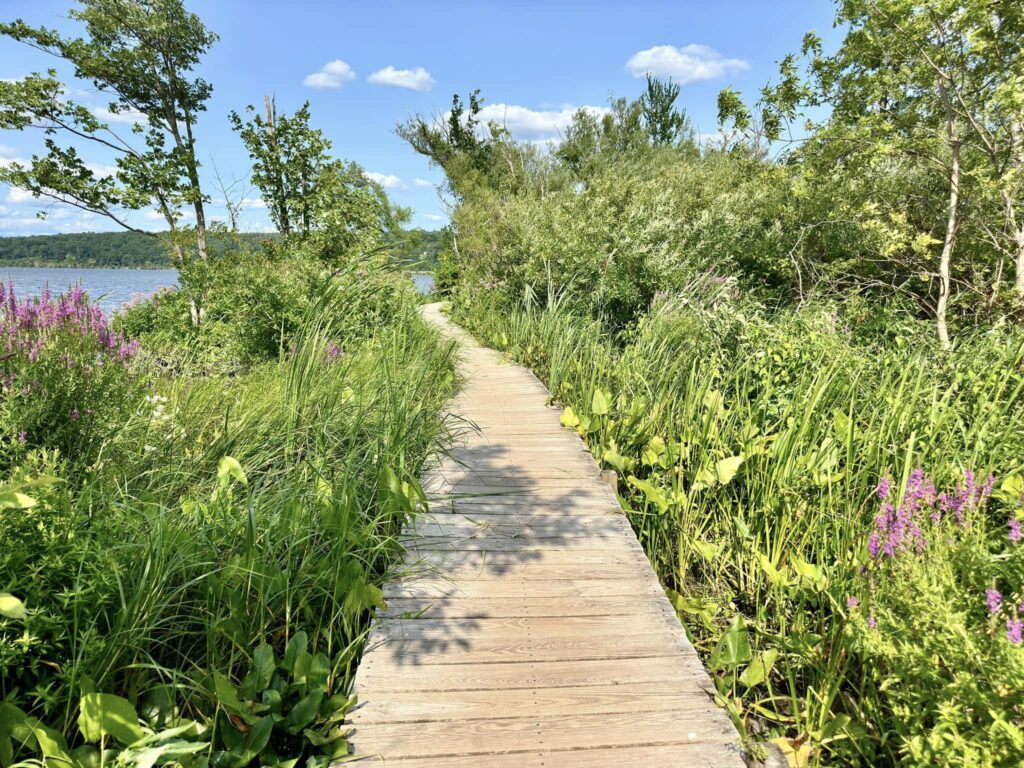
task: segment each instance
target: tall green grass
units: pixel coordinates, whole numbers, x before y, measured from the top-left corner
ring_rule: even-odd
[[[444,445],[443,404],[454,387],[452,347],[421,321],[411,295],[375,333],[339,348],[334,318],[344,314],[344,293],[328,285],[308,311],[291,350],[236,377],[153,378],[151,396],[116,437],[118,462],[99,461],[71,476],[66,460],[46,451],[33,452],[10,480],[37,503],[20,509],[0,509],[0,584],[28,607],[27,619],[0,619],[0,762],[46,752],[45,733],[66,752],[92,738],[83,729],[80,703],[94,691],[128,700],[162,749],[171,749],[161,732],[202,748],[196,755],[179,755],[180,765],[269,765],[301,758],[316,766],[345,751],[340,722],[372,608],[383,601],[379,587],[396,561],[400,528],[424,500],[415,479],[425,459]],[[84,765],[102,753],[86,744],[71,762]]]
[[[963,340],[953,356],[943,356],[917,338],[860,343],[836,307],[810,307],[771,314],[724,299],[703,285],[704,294],[662,302],[627,334],[611,337],[600,323],[549,304],[541,310],[529,302],[509,313],[481,301],[456,304],[452,313],[483,340],[533,368],[567,410],[562,423],[579,430],[601,463],[618,471],[619,492],[639,538],[716,680],[720,700],[743,731],[759,740],[771,738],[794,760],[870,764],[903,762],[926,764],[937,749],[950,764],[970,764],[971,748],[988,742],[987,763],[1009,765],[1024,754],[1019,695],[974,702],[964,691],[947,700],[941,669],[953,679],[974,663],[937,653],[914,636],[915,628],[987,622],[983,593],[969,593],[1016,556],[1006,553],[1006,519],[1016,501],[1010,496],[974,526],[976,548],[992,550],[992,561],[939,600],[940,615],[900,616],[894,602],[876,607],[906,623],[886,628],[941,670],[930,690],[920,682],[899,682],[902,672],[884,648],[864,652],[863,632],[876,581],[892,577],[866,551],[878,505],[875,489],[883,476],[902,489],[914,468],[923,467],[940,488],[953,488],[967,470],[1013,480],[1024,466],[1024,345],[1019,335],[990,333]],[[887,688],[918,685],[913,708],[887,692]],[[961,736],[938,748],[927,740],[944,726]],[[1011,647],[992,623],[993,655]],[[941,727],[946,709],[959,706],[968,713]],[[915,726],[904,709],[919,709]],[[975,712],[988,706],[994,720]],[[904,592],[917,589],[908,576]]]

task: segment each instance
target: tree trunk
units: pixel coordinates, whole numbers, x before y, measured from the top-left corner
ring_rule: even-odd
[[[949,192],[947,224],[939,268],[940,291],[936,310],[937,331],[942,348],[948,350],[952,348],[947,325],[947,308],[951,285],[950,275],[952,254],[954,249],[959,223],[959,217],[960,145],[954,138],[951,142],[950,186]]]
[[[1015,238],[1016,253],[1015,260],[1015,267],[1016,271],[1015,280],[1015,290],[1019,299],[1024,300],[1024,228],[1020,228],[1016,233]]]
[[[275,195],[277,199],[270,203],[277,212],[279,231],[287,237],[291,231],[291,224],[289,214],[285,180],[283,171],[284,159],[281,152],[276,133],[276,104],[272,96],[265,96],[265,104],[268,142],[273,153],[275,166]]]

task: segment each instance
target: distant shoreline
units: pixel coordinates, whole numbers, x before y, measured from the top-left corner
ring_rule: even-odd
[[[65,262],[59,263],[48,262],[40,263],[32,263],[0,261],[0,269],[8,268],[31,269],[86,269],[129,270],[171,270],[177,268],[170,264],[160,265],[147,264],[143,265],[120,265],[70,264]]]

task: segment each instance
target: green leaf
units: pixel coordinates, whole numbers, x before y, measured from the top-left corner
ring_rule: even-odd
[[[822,569],[818,566],[812,563],[805,561],[794,554],[790,559],[793,565],[794,570],[803,582],[811,586],[819,592],[824,590],[827,586],[828,580]]]
[[[330,664],[326,655],[322,653],[317,653],[311,659],[307,673],[306,682],[310,690],[320,690],[325,691],[330,674]]]
[[[627,478],[628,484],[636,488],[642,492],[648,502],[655,505],[661,513],[666,512],[670,504],[669,500],[663,489],[653,484],[649,481],[639,479],[632,475]]]
[[[124,746],[130,745],[144,737],[135,708],[129,701],[116,695],[100,693],[90,693],[82,696],[80,701],[79,728],[86,740],[95,743],[99,742],[104,735],[108,735]]]
[[[754,554],[762,569],[768,577],[771,584],[776,587],[781,587],[786,586],[789,581],[786,567],[777,568],[770,558],[760,552]]]
[[[740,664],[750,661],[752,654],[748,631],[742,616],[737,615],[729,629],[723,634],[711,656],[711,666],[716,669],[733,669]]]
[[[289,641],[286,647],[282,663],[282,667],[290,673],[294,675],[295,665],[297,660],[306,650],[308,643],[308,635],[303,631],[299,631],[294,634]]]
[[[560,417],[560,422],[562,426],[573,429],[579,426],[580,421],[571,406],[565,408]]]
[[[316,718],[325,693],[321,690],[316,690],[306,695],[292,708],[284,722],[286,730],[290,733],[297,734],[309,725]]]
[[[746,668],[739,678],[739,681],[749,689],[764,682],[772,670],[779,655],[778,649],[773,648],[760,652],[757,656]]]
[[[274,719],[272,716],[265,716],[255,721],[243,742],[243,747],[245,754],[251,761],[266,747],[270,740],[273,731]]]
[[[251,708],[244,705],[239,698],[237,689],[227,676],[219,672],[214,672],[215,688],[219,704],[227,711],[240,717],[247,722],[253,722]]]
[[[1004,476],[1001,482],[998,489],[993,495],[998,499],[1009,504],[1015,504],[1024,501],[1024,476],[1015,474]]]
[[[704,559],[709,562],[713,561],[720,551],[722,546],[713,543],[699,540],[695,540],[692,545]]]
[[[27,614],[26,609],[22,601],[9,593],[5,592],[0,592],[0,615],[10,619],[23,620],[27,619]]]
[[[613,442],[603,453],[602,458],[605,463],[613,467],[620,472],[624,471],[626,467],[627,461],[618,451],[617,447]]]
[[[247,485],[247,478],[239,462],[231,456],[224,456],[219,461],[217,474],[219,482],[222,486],[226,486],[231,478],[243,485]]]
[[[35,738],[44,759],[43,764],[47,766],[55,766],[60,768],[71,767],[72,761],[67,749],[67,745],[61,733],[37,722],[32,729],[32,733]]]
[[[592,414],[598,416],[606,416],[610,412],[611,404],[611,394],[600,389],[596,389],[593,394],[591,408]]]
[[[251,698],[256,698],[258,694],[269,686],[276,668],[276,661],[273,649],[268,644],[263,643],[254,650],[252,666],[243,683],[244,687]]]
[[[37,506],[37,501],[25,494],[15,491],[9,490],[0,492],[0,509],[8,508],[9,509],[27,509]]]
[[[732,481],[745,457],[741,454],[718,461],[715,468],[716,479],[720,484],[725,485]]]

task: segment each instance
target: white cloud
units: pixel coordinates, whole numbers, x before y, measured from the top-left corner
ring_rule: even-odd
[[[30,161],[18,156],[17,150],[12,147],[5,145],[0,145],[0,167],[6,167],[14,163],[17,163],[24,166],[28,165]]]
[[[397,87],[420,91],[429,91],[436,82],[425,68],[419,67],[412,69],[397,69],[391,65],[373,73],[368,77],[368,81],[373,84]]]
[[[627,61],[626,68],[636,77],[643,77],[649,74],[661,77],[670,77],[681,84],[720,79],[737,72],[749,70],[749,64],[745,59],[727,58],[708,46],[697,44],[691,44],[680,48],[668,45],[656,46],[636,53]]]
[[[482,124],[493,122],[508,129],[514,137],[521,139],[545,141],[561,135],[570,124],[575,113],[581,108],[597,116],[605,115],[609,110],[603,107],[590,106],[578,107],[568,105],[559,110],[535,110],[522,106],[499,103],[486,105],[479,111],[478,118]]]
[[[103,223],[98,217],[91,213],[71,211],[66,209],[56,209],[48,213],[46,219],[28,215],[16,216],[5,216],[0,222],[0,235],[12,235],[23,234],[27,232],[35,234],[65,233],[95,231],[101,231]],[[58,211],[64,211],[64,215],[58,215]],[[53,221],[59,219],[59,224]]]
[[[166,219],[163,213],[157,209],[149,209],[141,216],[145,221],[150,222],[166,223]],[[180,222],[188,222],[195,219],[195,215],[193,211],[183,210],[178,220]]]
[[[30,192],[24,189],[17,187],[10,187],[6,197],[6,201],[13,204],[23,204],[31,202],[38,202],[38,199]]]
[[[434,222],[445,222],[448,220],[447,217],[435,214],[425,213],[426,214],[421,214],[422,218]]]
[[[427,180],[420,178],[415,178],[413,182],[413,186],[420,188],[425,188],[434,187],[433,183]]]
[[[243,198],[239,206],[244,209],[262,209],[267,207],[265,201],[261,198]]]
[[[379,184],[386,189],[393,189],[399,187],[402,183],[400,178],[394,175],[380,173],[378,172],[364,172],[365,176],[372,181]]]
[[[340,89],[345,82],[355,79],[356,74],[348,64],[339,58],[325,64],[320,71],[306,76],[303,82],[308,87],[319,89]]]
[[[109,108],[103,107],[96,107],[92,109],[93,114],[102,122],[109,124],[124,124],[133,125],[135,124],[148,125],[148,120],[145,114],[134,110],[127,110],[116,112],[112,112]]]
[[[86,162],[85,165],[87,169],[91,171],[96,176],[102,178],[115,176],[118,170],[116,166],[107,164],[91,162]]]

